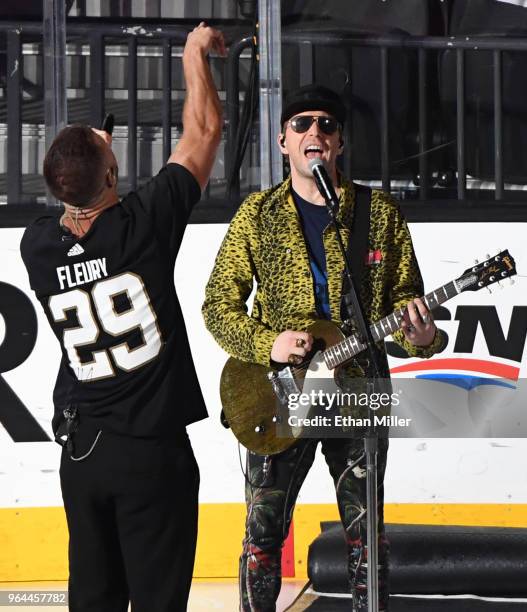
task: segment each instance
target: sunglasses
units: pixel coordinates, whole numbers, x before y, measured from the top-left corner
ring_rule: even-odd
[[[299,133],[304,133],[309,130],[313,122],[316,122],[320,130],[327,135],[331,135],[335,133],[339,127],[339,122],[333,117],[327,116],[298,115],[289,120],[288,123],[294,132]]]

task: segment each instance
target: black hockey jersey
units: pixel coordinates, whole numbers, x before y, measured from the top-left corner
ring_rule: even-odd
[[[21,251],[31,284],[61,345],[62,357],[54,392],[55,415],[52,428],[57,431],[65,407],[76,406],[81,419],[100,429],[131,436],[169,436],[170,432],[207,416],[206,410],[194,367],[183,318],[174,285],[175,260],[192,206],[200,199],[200,188],[194,177],[181,165],[169,164],[144,187],[128,195],[118,204],[103,211],[94,221],[89,231],[80,238],[65,233],[56,215],[42,216],[26,229],[21,244]]]

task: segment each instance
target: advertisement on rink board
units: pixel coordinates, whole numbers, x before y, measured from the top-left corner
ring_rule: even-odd
[[[427,292],[457,278],[477,260],[482,261],[506,248],[514,258],[518,273],[512,285],[509,279],[477,292],[465,291],[434,310],[437,324],[449,336],[445,351],[428,360],[404,357],[396,345],[387,338],[392,378],[420,377],[440,382],[468,395],[483,387],[487,393],[503,379],[512,387],[527,375],[523,358],[527,333],[527,282],[522,270],[527,269],[527,256],[524,248],[525,224],[409,224]],[[0,270],[0,480],[0,507],[61,505],[57,473],[60,449],[51,439],[52,391],[60,357],[59,347],[30,288],[18,248],[23,229],[2,228],[0,232],[0,256],[3,264]],[[187,326],[195,363],[211,418],[189,429],[199,464],[209,468],[202,471],[201,502],[242,501],[242,483],[234,437],[220,426],[219,377],[226,357],[206,331],[200,314],[204,287],[226,228],[223,224],[189,225],[176,266],[175,279]],[[470,487],[465,483],[453,484],[452,500],[465,502]],[[521,495],[518,501],[525,502],[525,495],[516,484],[512,496]],[[524,451],[523,440],[518,440],[514,452]],[[311,493],[308,501],[327,501]],[[391,461],[396,461],[393,455],[405,451],[393,447]],[[420,501],[418,492],[413,492],[411,501]],[[417,474],[421,468],[418,463],[411,467]]]

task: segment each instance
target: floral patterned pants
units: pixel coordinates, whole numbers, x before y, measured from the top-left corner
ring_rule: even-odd
[[[240,610],[244,612],[274,612],[281,585],[281,550],[289,529],[297,496],[307,474],[313,463],[318,440],[303,439],[283,453],[267,458],[247,452],[246,502],[247,506],[246,530],[239,570],[240,592]],[[335,484],[337,501],[340,515],[346,533],[350,587],[357,596],[356,606],[359,610],[366,600],[366,562],[367,550],[365,546],[367,529],[366,516],[366,475],[363,439],[322,439],[322,451]],[[380,609],[387,610],[388,586],[388,544],[384,534],[383,505],[383,480],[386,464],[388,441],[384,438],[379,438],[378,466],[379,554],[379,567]]]

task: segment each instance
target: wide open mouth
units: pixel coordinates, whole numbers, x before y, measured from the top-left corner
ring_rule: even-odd
[[[313,145],[313,144],[307,146],[304,151],[305,156],[309,159],[320,158],[323,154],[323,150],[321,146],[319,145]]]

